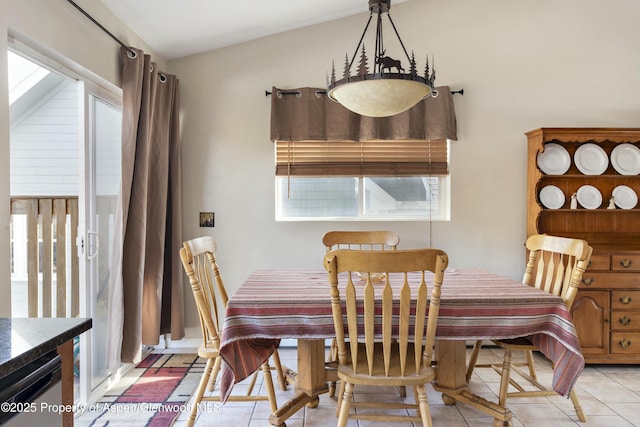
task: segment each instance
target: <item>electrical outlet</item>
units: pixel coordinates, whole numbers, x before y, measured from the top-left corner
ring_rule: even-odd
[[[214,227],[215,219],[215,213],[213,212],[200,212],[199,217],[199,223],[200,227]]]

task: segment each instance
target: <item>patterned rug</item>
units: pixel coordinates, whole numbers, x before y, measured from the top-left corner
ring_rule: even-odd
[[[75,425],[81,427],[163,427],[170,426],[175,418],[183,412],[191,410],[187,404],[202,375],[205,362],[194,354],[158,354],[152,353],[126,375],[97,402],[86,408],[83,414],[76,418]]]

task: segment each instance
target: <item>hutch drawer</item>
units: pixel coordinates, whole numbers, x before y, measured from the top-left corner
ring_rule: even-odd
[[[611,269],[615,271],[631,271],[640,272],[640,254],[613,254],[611,257]]]
[[[638,274],[622,274],[598,272],[591,272],[589,267],[583,275],[581,289],[597,288],[600,289],[605,288],[609,289],[628,288],[636,287],[640,286],[640,278]]]
[[[611,352],[615,354],[636,354],[640,353],[640,332],[632,332],[628,333],[624,332],[613,332],[611,338]]]
[[[634,291],[628,290],[630,291],[612,291],[612,300],[611,304],[613,310],[633,310],[640,311],[640,290]]]
[[[636,312],[616,311],[612,311],[611,320],[610,318],[611,326],[611,330],[640,330],[640,313]]]
[[[610,258],[609,254],[603,255],[592,254],[588,268],[591,270],[603,270],[608,271],[610,268]]]

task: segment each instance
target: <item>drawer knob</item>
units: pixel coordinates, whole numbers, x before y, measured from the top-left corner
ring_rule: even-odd
[[[595,280],[593,277],[584,277],[582,280],[583,283],[588,286],[592,284]]]
[[[621,348],[626,348],[630,347],[631,343],[631,341],[627,339],[623,339],[619,341],[619,344]]]
[[[631,318],[627,317],[629,316],[626,316],[619,318],[619,323],[624,326],[626,326],[630,324],[631,322]]]
[[[620,261],[620,265],[625,268],[627,268],[631,266],[632,264],[632,260],[630,259],[625,259]]]
[[[629,296],[624,296],[620,298],[619,297],[619,301],[623,304],[629,304],[631,302],[632,298]]]

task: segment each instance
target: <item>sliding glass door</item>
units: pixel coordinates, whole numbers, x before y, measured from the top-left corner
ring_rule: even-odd
[[[115,230],[121,179],[121,108],[118,101],[108,92],[86,82],[79,82],[79,98],[83,121],[79,146],[80,162],[78,253],[80,261],[80,276],[85,285],[81,294],[81,301],[86,311],[80,315],[93,318],[93,326],[91,332],[83,337],[81,344],[84,356],[81,360],[81,377],[90,379],[86,385],[86,390],[81,390],[81,400],[88,401],[102,393],[110,374],[106,363],[107,322],[110,275],[114,244],[121,245]]]
[[[59,62],[18,43],[9,54],[10,117],[11,121],[10,144],[11,232],[11,287],[12,315],[16,317],[88,317],[93,319],[93,327],[74,344],[76,383],[76,399],[81,403],[87,403],[102,395],[113,372],[108,371],[106,362],[107,322],[107,307],[113,245],[119,245],[114,229],[121,181],[121,130],[122,114],[120,90],[70,71],[72,65]]]

